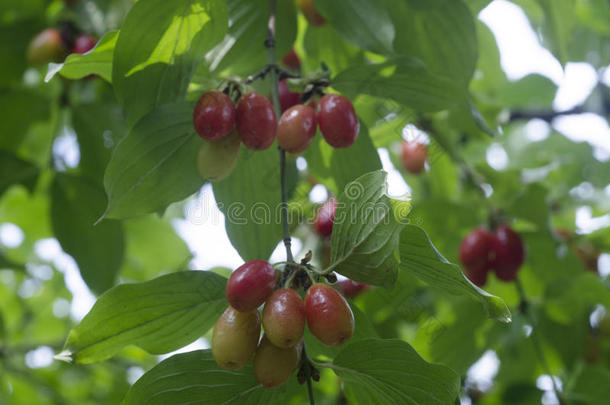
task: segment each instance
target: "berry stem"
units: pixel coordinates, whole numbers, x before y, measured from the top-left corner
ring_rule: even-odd
[[[545,374],[547,374],[551,379],[553,390],[560,404],[562,405],[566,404],[565,400],[558,387],[550,371],[550,368],[544,354],[540,340],[538,338],[536,327],[536,323],[533,315],[530,310],[529,302],[519,278],[515,277],[515,284],[520,300],[519,310],[527,318],[532,328],[531,336],[538,360]]]

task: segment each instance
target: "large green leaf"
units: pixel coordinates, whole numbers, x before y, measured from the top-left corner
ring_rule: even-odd
[[[124,399],[121,405],[159,405],[176,404],[209,405],[250,404],[255,405],[278,404],[284,403],[285,386],[270,390],[265,388],[254,379],[252,366],[248,365],[243,370],[233,371],[220,369],[213,358],[210,350],[202,350],[172,356],[160,363],[141,377],[131,388]]]
[[[388,11],[381,0],[354,0],[347,2],[340,0],[314,0],[314,6],[321,13],[346,41],[363,49],[382,54],[393,54],[392,43],[394,39],[395,29]]]
[[[85,54],[72,54],[67,57],[64,63],[60,64],[51,64],[44,81],[49,81],[55,74],[59,73],[63,76],[70,79],[79,79],[91,75],[98,75],[108,82],[112,81],[112,68],[114,49],[119,35],[119,31],[113,31],[104,35],[95,46],[95,48]]]
[[[473,16],[467,6],[460,0],[408,0],[399,2],[391,1],[393,7],[391,15],[396,31],[394,46],[396,53],[421,59],[432,72],[439,73],[452,78],[463,85],[468,83],[473,74],[477,58],[478,48]]]
[[[433,73],[424,65],[417,60],[409,57],[397,57],[389,59],[385,63],[359,65],[346,69],[333,78],[333,87],[353,98],[362,93],[390,99],[419,111],[426,112],[442,110],[464,103],[466,99],[464,91],[460,85],[447,77]]]
[[[400,235],[400,268],[409,272],[432,286],[454,294],[467,294],[481,301],[489,316],[504,322],[510,322],[511,316],[509,309],[501,299],[486,292],[472,284],[465,276],[458,265],[450,263],[438,252],[423,229],[415,225],[406,225]]]
[[[420,357],[414,349],[406,342],[399,340],[366,339],[351,343],[345,347],[328,367],[341,377],[347,389],[352,391],[359,404],[399,405],[410,404],[437,404],[441,405],[453,404],[460,392],[460,378],[456,373],[447,367],[428,363]]]
[[[0,123],[0,133],[4,135],[0,137],[0,149],[15,150],[19,147],[28,131],[32,126],[38,122],[45,121],[49,119],[51,115],[51,103],[49,97],[43,92],[37,89],[18,88],[14,89],[5,89],[0,92],[0,109],[3,113]]]
[[[98,185],[83,178],[65,174],[58,174],[53,181],[51,188],[51,219],[54,232],[63,249],[73,257],[77,263],[82,277],[90,288],[99,293],[113,286],[124,255],[124,242],[122,224],[117,221],[107,221],[101,224],[93,225],[104,209],[105,203],[105,196],[103,191]]]
[[[200,139],[196,136],[192,121],[192,104],[185,102],[178,102],[162,106],[141,119],[130,132],[116,147],[106,169],[104,183],[108,199],[108,205],[105,215],[112,218],[123,218],[162,210],[170,203],[184,199],[202,186],[203,182],[197,171],[196,162]]]
[[[203,58],[206,52],[219,42],[225,35],[227,28],[227,13],[224,0],[141,0],[134,4],[122,27],[115,47],[112,80],[117,97],[124,108],[130,125],[132,125],[148,112],[163,104],[179,100],[184,97],[188,85],[197,65]]]
[[[140,347],[151,353],[158,354],[169,352],[179,348],[195,340],[211,328],[227,305],[225,294],[226,279],[212,272],[198,271],[186,271],[169,274],[144,283],[119,285],[102,295],[78,326],[71,331],[65,345],[65,352],[60,355],[78,363],[92,363],[104,360],[118,353],[124,346],[132,344]]]
[[[282,237],[282,230],[280,214],[280,188],[279,155],[276,148],[272,147],[264,151],[249,151],[243,147],[237,166],[230,176],[223,181],[213,184],[214,194],[219,208],[225,216],[225,228],[232,244],[245,261],[257,259],[267,260]]]
[[[342,191],[349,182],[362,175],[369,172],[381,169],[382,166],[379,157],[375,148],[371,141],[367,128],[361,122],[360,132],[356,141],[353,145],[348,148],[340,149],[334,148],[324,141],[320,135],[316,136],[313,142],[308,148],[304,155],[307,160],[309,171],[322,183],[336,194]]]
[[[301,62],[307,69],[312,71],[320,68],[322,62],[326,64],[332,72],[338,72],[344,70],[350,66],[362,63],[364,56],[364,52],[356,47],[351,45],[339,36],[335,29],[331,25],[327,24],[320,27],[314,27],[308,24],[303,41],[303,45],[306,55]]]
[[[7,188],[14,184],[23,184],[28,190],[32,191],[38,178],[39,170],[34,164],[19,158],[10,152],[0,150],[0,195],[2,195]]]
[[[212,71],[217,72],[229,71],[233,74],[248,75],[262,68],[267,62],[267,55],[264,44],[267,33],[267,26],[269,15],[269,0],[227,0],[227,4],[229,19],[229,25],[228,32],[223,41],[216,46],[206,57]],[[290,50],[296,38],[297,25],[294,1],[278,1],[276,15],[276,53],[279,58]]]
[[[400,232],[404,225],[410,206],[409,202],[391,200],[387,194],[386,172],[379,170],[361,176],[347,185],[343,193],[339,195],[333,228],[331,243],[331,264],[328,270],[335,271],[357,281],[391,288],[396,280],[399,261],[398,244]]]

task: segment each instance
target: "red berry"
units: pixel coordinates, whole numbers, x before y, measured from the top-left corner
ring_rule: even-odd
[[[304,151],[311,143],[316,132],[316,118],[314,109],[310,107],[301,104],[292,107],[285,111],[282,115],[279,122],[277,132],[278,143],[280,147],[291,153],[299,153]]]
[[[335,213],[337,204],[336,200],[331,198],[322,205],[318,211],[314,223],[314,227],[316,231],[319,235],[323,237],[327,237],[331,235],[334,222]]]
[[[296,70],[299,70],[301,66],[301,62],[298,56],[294,50],[295,49],[292,49],[282,57],[282,63],[289,68]]]
[[[297,93],[291,92],[285,78],[278,83],[278,95],[281,108],[281,111],[284,112],[293,106],[300,104],[301,100],[301,94]]]
[[[89,51],[94,48],[98,41],[92,36],[88,35],[80,35],[76,40],[73,47],[72,52],[78,54],[83,54]]]
[[[491,240],[491,248],[495,256],[492,262],[492,266],[498,278],[504,281],[511,281],[515,279],[518,270],[523,263],[524,259],[524,249],[522,241],[519,235],[506,225],[501,225],[495,231]]]
[[[273,292],[276,282],[276,273],[272,266],[267,262],[262,260],[254,260],[245,263],[233,272],[230,277],[226,286],[226,297],[231,306],[238,310],[243,312],[253,310],[259,307],[269,296]]]
[[[336,346],[340,345],[351,338],[354,330],[354,319],[353,314],[346,300],[333,288],[324,284],[318,283],[310,287],[307,292],[305,300],[305,304],[308,327],[312,334],[323,343],[329,346]]]
[[[336,148],[343,148],[352,145],[356,140],[359,130],[359,123],[352,104],[346,97],[336,94],[328,94],[319,99],[317,118],[321,133],[327,143]]]
[[[262,315],[262,320],[265,333],[269,340],[276,346],[282,348],[287,348],[295,346],[302,339],[304,331],[306,318],[305,311],[305,305],[299,294],[294,290],[285,288],[277,290],[266,300]]]
[[[250,149],[255,150],[264,150],[271,146],[275,137],[277,128],[277,119],[271,102],[263,96],[257,93],[251,92],[241,97],[237,106],[236,122],[238,132],[245,146]]]
[[[311,26],[318,27],[322,26],[326,23],[326,19],[318,13],[313,4],[313,0],[299,0],[300,9],[305,17],[308,21]]]
[[[487,270],[490,265],[490,252],[492,235],[486,230],[482,228],[476,228],[463,239],[459,249],[460,260],[464,265],[474,269],[482,269]]]
[[[426,145],[413,141],[407,141],[403,140],[402,147],[402,161],[404,166],[407,171],[413,174],[418,174],[422,172],[424,168],[427,153],[427,149]]]
[[[465,274],[470,281],[477,286],[482,288],[486,284],[487,280],[488,273],[488,269],[483,269],[483,270],[470,267],[465,264]]]
[[[36,65],[52,62],[61,62],[66,55],[66,51],[63,42],[62,37],[59,31],[53,28],[49,28],[44,30],[34,37],[29,44],[27,50],[27,58],[30,63]]]
[[[204,93],[199,99],[193,112],[193,120],[194,126],[198,134],[203,138],[210,140],[218,140],[226,136],[233,128],[236,117],[236,111],[233,102],[229,96],[219,91],[213,90]]]
[[[340,281],[338,285],[339,289],[345,297],[350,298],[354,298],[370,288],[370,285],[357,282],[350,279],[346,279],[341,281]]]

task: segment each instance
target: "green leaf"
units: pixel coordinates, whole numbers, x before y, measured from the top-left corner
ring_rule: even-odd
[[[360,48],[381,54],[393,54],[392,43],[394,39],[395,31],[389,12],[381,0],[354,0],[347,2],[339,0],[314,0],[314,6],[320,12],[345,40]]]
[[[540,231],[547,229],[549,225],[549,205],[547,202],[547,189],[538,183],[532,183],[525,188],[515,199],[510,205],[508,210],[511,215],[515,217],[527,220],[536,225]]]
[[[136,122],[148,112],[161,105],[182,99],[196,67],[206,53],[224,37],[227,27],[227,13],[224,0],[140,0],[132,7],[122,27],[115,47],[112,80],[117,97],[124,108],[130,125]]]
[[[33,164],[20,158],[9,152],[0,150],[0,196],[13,184],[22,184],[31,192],[33,190],[39,175],[39,169]]]
[[[279,214],[280,198],[279,153],[273,146],[264,151],[250,151],[244,148],[235,169],[227,179],[213,184],[214,194],[219,208],[225,216],[225,227],[230,240],[244,261],[259,259],[266,260],[280,241],[282,234],[282,228]]]
[[[26,54],[27,47],[32,38],[36,35],[40,27],[37,21],[28,20],[17,24],[7,25],[0,26],[0,59],[6,63],[0,64],[0,86],[6,87],[12,82],[17,82],[22,80],[24,71],[27,67]],[[9,6],[7,12],[12,15],[16,12],[15,7],[19,5],[14,3],[13,7]],[[2,18],[2,11],[0,8],[0,21]]]
[[[213,358],[210,350],[202,350],[175,355],[163,361],[142,376],[131,388],[124,399],[121,405],[155,405],[178,404],[207,405],[251,404],[255,405],[278,404],[285,403],[284,399],[286,386],[270,390],[265,388],[254,379],[252,365],[247,365],[244,369],[237,371],[232,371],[220,369]]]
[[[10,136],[0,136],[0,148],[15,151],[23,141],[26,134],[35,123],[45,121],[49,119],[51,115],[51,100],[42,92],[38,90],[21,88],[11,90],[3,90],[0,94],[0,109],[3,113],[2,121],[0,119],[0,134],[10,134]]]
[[[344,70],[350,66],[362,63],[364,58],[364,52],[348,43],[339,36],[337,31],[329,24],[319,27],[314,27],[308,24],[303,41],[303,45],[306,55],[302,60],[302,64],[307,67],[307,70],[314,71],[320,68],[321,63],[325,63],[332,72],[338,72]]]
[[[406,342],[398,340],[367,339],[348,344],[334,360],[332,364],[328,365],[343,381],[346,387],[353,392],[359,403],[366,404],[400,405],[409,404],[440,404],[444,405],[453,403],[460,393],[460,378],[455,372],[445,366],[428,363],[420,357],[414,349]]]
[[[78,79],[86,77],[90,75],[98,75],[108,82],[112,82],[112,68],[114,51],[119,34],[119,31],[112,31],[105,34],[99,41],[94,48],[85,54],[70,54],[62,64],[51,64],[48,72],[45,78],[47,82],[52,79],[55,74],[59,73],[63,76],[70,79]]]
[[[104,180],[105,189],[108,196],[108,205],[105,216],[112,218],[124,218],[162,210],[170,203],[184,199],[199,189],[204,184],[197,171],[196,162],[200,139],[196,136],[192,121],[192,104],[185,102],[177,102],[160,107],[141,119],[130,132],[117,146],[107,167]]]
[[[423,229],[414,225],[406,225],[400,235],[400,268],[409,272],[433,287],[439,288],[454,294],[467,294],[481,301],[489,316],[503,322],[511,322],[511,315],[509,309],[500,298],[487,293],[470,282],[465,276],[458,265],[453,264],[446,260],[436,249]]]
[[[382,166],[377,151],[372,143],[366,127],[361,123],[360,128],[360,132],[354,144],[348,148],[339,149],[332,147],[325,142],[320,135],[316,136],[304,155],[307,161],[309,170],[321,182],[336,194],[343,190],[349,182],[362,175],[369,172],[381,169]]]
[[[51,186],[51,219],[54,232],[63,249],[73,257],[77,263],[81,274],[84,280],[91,289],[99,293],[113,286],[124,256],[124,242],[122,225],[116,221],[108,221],[94,226],[95,221],[104,210],[105,202],[105,196],[103,190],[96,185],[83,178],[65,174],[57,174]]]
[[[248,75],[262,68],[267,62],[267,54],[264,44],[267,33],[267,27],[269,15],[269,0],[227,0],[227,4],[229,19],[229,25],[227,35],[206,57],[212,72],[229,72],[240,75]],[[278,1],[276,12],[276,55],[280,57],[289,51],[295,41],[297,28],[296,13],[293,1]]]
[[[394,41],[394,46],[396,53],[420,59],[424,62],[431,72],[438,73],[454,79],[465,87],[473,75],[478,55],[478,46],[473,16],[467,6],[460,0],[408,0],[400,2],[392,2],[392,20],[396,29],[396,37]]]
[[[386,172],[379,170],[361,176],[347,185],[343,193],[339,196],[334,222],[331,243],[331,264],[327,271],[335,271],[357,281],[391,288],[396,281],[399,261],[398,244],[400,232],[404,225],[411,203],[390,199],[387,194]]]
[[[227,305],[225,294],[226,279],[211,272],[199,271],[185,271],[165,275],[144,283],[118,285],[102,295],[78,326],[71,331],[65,345],[66,354],[72,361],[83,364],[98,362],[111,357],[120,351],[126,345],[136,345],[153,354],[166,353],[179,348],[195,340],[210,329]]]
[[[600,365],[595,366],[588,366],[583,369],[577,371],[573,381],[568,388],[567,397],[570,401],[579,404],[598,405],[602,405],[606,404],[610,395],[610,386],[607,381],[610,381],[610,370]]]
[[[408,57],[398,57],[390,59],[383,63],[358,65],[347,69],[334,77],[332,83],[333,87],[353,98],[362,93],[390,99],[421,112],[428,112],[446,109],[466,102],[465,93],[461,86],[447,77],[430,72],[427,67],[415,59]]]

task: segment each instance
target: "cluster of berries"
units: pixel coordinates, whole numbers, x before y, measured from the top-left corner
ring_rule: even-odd
[[[261,260],[253,260],[245,263],[232,273],[226,287],[226,296],[230,305],[219,318],[214,328],[212,342],[212,353],[218,365],[223,369],[237,370],[245,366],[254,354],[254,377],[264,386],[270,388],[284,384],[299,366],[303,350],[303,336],[306,324],[313,335],[326,345],[333,346],[341,345],[352,336],[354,329],[354,319],[353,314],[346,300],[331,286],[321,283],[314,284],[307,290],[304,302],[296,290],[288,288],[276,288],[278,278],[275,270],[268,262]],[[264,303],[262,316],[257,309]],[[264,332],[260,339],[261,322]]]
[[[514,280],[520,267],[523,263],[525,255],[523,243],[519,235],[507,225],[499,225],[492,234],[484,228],[476,228],[463,239],[459,249],[459,257],[466,270],[466,276],[476,285],[480,287],[486,284],[488,272],[493,269],[498,279],[508,282]]]

